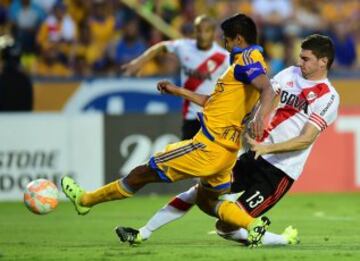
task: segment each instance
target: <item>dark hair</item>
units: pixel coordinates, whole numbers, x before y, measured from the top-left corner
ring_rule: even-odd
[[[302,41],[301,48],[307,50],[311,50],[314,55],[319,59],[324,57],[328,58],[327,69],[328,70],[330,69],[332,64],[334,60],[335,50],[334,45],[332,41],[328,36],[317,34],[313,34],[307,37]]]
[[[234,39],[238,34],[242,36],[248,44],[256,44],[257,42],[257,30],[255,22],[248,16],[240,13],[228,18],[222,22],[221,27],[223,31],[225,36]]]

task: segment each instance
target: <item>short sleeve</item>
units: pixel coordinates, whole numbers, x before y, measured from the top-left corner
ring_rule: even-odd
[[[242,59],[240,59],[237,63],[234,68],[234,75],[235,79],[242,82],[246,84],[250,84],[254,79],[263,74],[267,75],[266,74],[266,67],[263,56],[259,50],[253,50],[249,49],[251,50],[247,50],[242,53]]]
[[[172,40],[170,41],[165,41],[164,44],[168,52],[173,53],[175,53],[176,54],[178,50],[179,45],[181,44],[181,40]]]
[[[339,101],[339,97],[338,95],[334,93],[329,93],[331,94],[326,95],[315,101],[313,108],[312,114],[311,114],[309,119],[309,123],[313,124],[319,131],[323,131],[325,129],[336,120],[338,113]]]

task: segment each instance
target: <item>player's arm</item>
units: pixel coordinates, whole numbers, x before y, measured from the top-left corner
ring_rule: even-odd
[[[275,92],[273,90],[269,78],[265,74],[261,74],[252,80],[251,83],[260,93],[259,105],[257,107],[253,120],[249,123],[249,127],[251,132],[257,139],[261,139],[264,129],[265,119],[269,114],[271,112],[274,105]]]
[[[154,45],[147,50],[140,56],[128,63],[121,66],[121,70],[122,70],[124,75],[128,76],[132,76],[136,74],[142,67],[145,63],[151,60],[155,57],[162,53],[167,51],[166,44],[164,41]]]
[[[269,144],[260,144],[256,141],[247,135],[246,138],[250,145],[251,150],[255,152],[255,159],[264,154],[289,152],[302,150],[306,149],[313,144],[320,132],[320,130],[310,123],[307,123],[302,130],[299,136],[295,137],[284,142]]]
[[[197,94],[197,93],[191,91],[177,86],[166,80],[165,80],[158,82],[157,89],[162,93],[170,94],[175,96],[179,96],[196,104],[200,106],[204,106],[209,97],[208,95]]]

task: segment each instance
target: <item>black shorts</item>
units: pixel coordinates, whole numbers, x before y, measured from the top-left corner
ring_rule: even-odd
[[[281,170],[277,168],[262,158],[260,156],[256,161],[254,158],[254,152],[250,151],[239,157],[233,169],[233,181],[231,189],[234,193],[245,191],[236,202],[253,217],[257,217],[260,216],[274,206],[290,188],[295,180],[292,179]]]
[[[182,131],[182,140],[191,139],[195,136],[196,133],[200,130],[201,126],[199,121],[195,119],[196,120],[183,120]]]

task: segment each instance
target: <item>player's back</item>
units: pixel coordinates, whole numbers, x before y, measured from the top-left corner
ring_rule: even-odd
[[[214,92],[210,97],[205,106],[203,115],[199,116],[203,126],[202,127],[208,131],[209,136],[213,138],[216,142],[229,149],[236,150],[240,149],[240,136],[245,126],[244,123],[245,118],[249,115],[257,102],[260,94],[255,87],[251,85],[251,81],[261,74],[266,74],[266,65],[263,57],[261,53],[261,47],[255,45],[247,48],[233,52],[232,55],[234,61],[224,74],[219,78]]]

